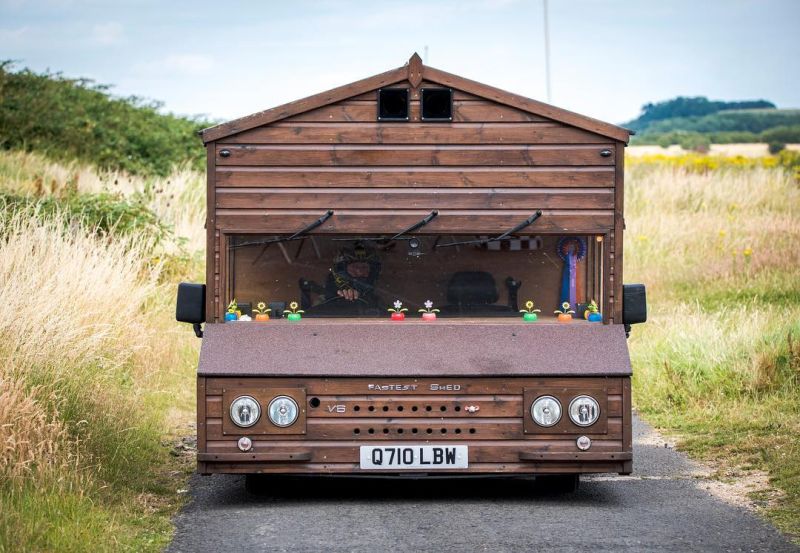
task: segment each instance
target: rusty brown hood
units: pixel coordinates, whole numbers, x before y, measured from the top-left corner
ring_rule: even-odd
[[[311,376],[315,377],[398,376],[626,376],[631,374],[631,365],[623,325],[608,325],[578,321],[566,324],[507,321],[489,322],[439,320],[431,323],[414,320],[401,322],[361,320],[305,319],[299,322],[276,320],[262,323],[242,322],[206,324],[197,373],[202,376]]]

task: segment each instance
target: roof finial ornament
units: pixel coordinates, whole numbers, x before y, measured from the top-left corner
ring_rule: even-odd
[[[418,87],[422,81],[423,77],[423,65],[422,60],[418,53],[415,52],[410,58],[408,64],[408,80],[414,88]]]

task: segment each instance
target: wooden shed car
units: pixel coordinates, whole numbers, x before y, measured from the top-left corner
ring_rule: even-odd
[[[627,325],[645,320],[644,287],[622,285],[624,150],[630,131],[426,66],[415,53],[403,67],[201,131],[208,152],[207,285],[181,284],[178,295],[177,320],[193,323],[202,343],[198,371],[198,469],[200,473],[496,474],[555,475],[572,484],[581,472],[631,473],[631,370],[626,339]]]

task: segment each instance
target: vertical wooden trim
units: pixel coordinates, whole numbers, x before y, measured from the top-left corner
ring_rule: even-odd
[[[214,293],[215,259],[215,235],[216,219],[215,206],[216,202],[215,185],[215,142],[211,142],[206,145],[207,151],[207,191],[206,244],[206,321],[211,323],[216,322],[215,297]]]
[[[601,267],[602,277],[602,312],[604,316],[603,324],[607,324],[613,322],[613,315],[610,310],[612,305],[610,300],[611,292],[610,286],[611,278],[610,266],[611,262],[611,248],[610,246],[611,236],[610,232],[603,235],[603,241],[601,244],[601,257],[602,263]]]
[[[220,321],[224,320],[224,313],[227,307],[228,298],[231,297],[231,284],[229,280],[230,269],[228,265],[228,249],[229,237],[226,232],[220,231],[218,240],[219,254],[219,299],[218,316]]]
[[[623,412],[623,422],[622,426],[623,440],[623,452],[632,452],[632,400],[631,377],[627,377],[622,380]],[[627,461],[624,464],[623,474],[629,474],[632,472],[632,461]]]
[[[197,454],[206,453],[207,446],[206,445],[207,436],[206,427],[206,377],[197,376],[197,395],[196,399],[197,403]],[[206,474],[206,464],[202,462],[198,462],[197,471],[202,474]]]
[[[614,256],[614,321],[622,324],[623,255],[624,209],[624,166],[625,144],[621,143],[617,143],[615,147],[615,192],[614,199],[615,203]]]

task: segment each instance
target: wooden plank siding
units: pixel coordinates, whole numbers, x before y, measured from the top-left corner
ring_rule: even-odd
[[[218,142],[209,142],[209,262],[213,264],[213,287],[209,292],[209,320],[222,319],[227,274],[225,247],[227,235],[234,233],[291,233],[319,217],[328,208],[336,214],[314,233],[363,233],[399,231],[417,222],[435,208],[440,213],[425,232],[490,233],[505,231],[540,208],[544,216],[521,234],[604,234],[606,268],[618,271],[615,255],[621,255],[621,228],[616,227],[621,215],[621,160],[623,145],[612,138],[540,114],[454,88],[453,121],[448,123],[419,121],[419,88],[443,86],[427,79],[416,88],[393,73],[375,84],[410,88],[410,122],[377,122],[377,89],[353,96],[337,92],[328,103],[308,102],[309,110],[286,116],[253,128],[242,122],[242,132],[224,135],[214,130]],[[621,284],[608,272],[603,287],[607,290],[606,313],[619,320],[619,302],[613,303]]]

